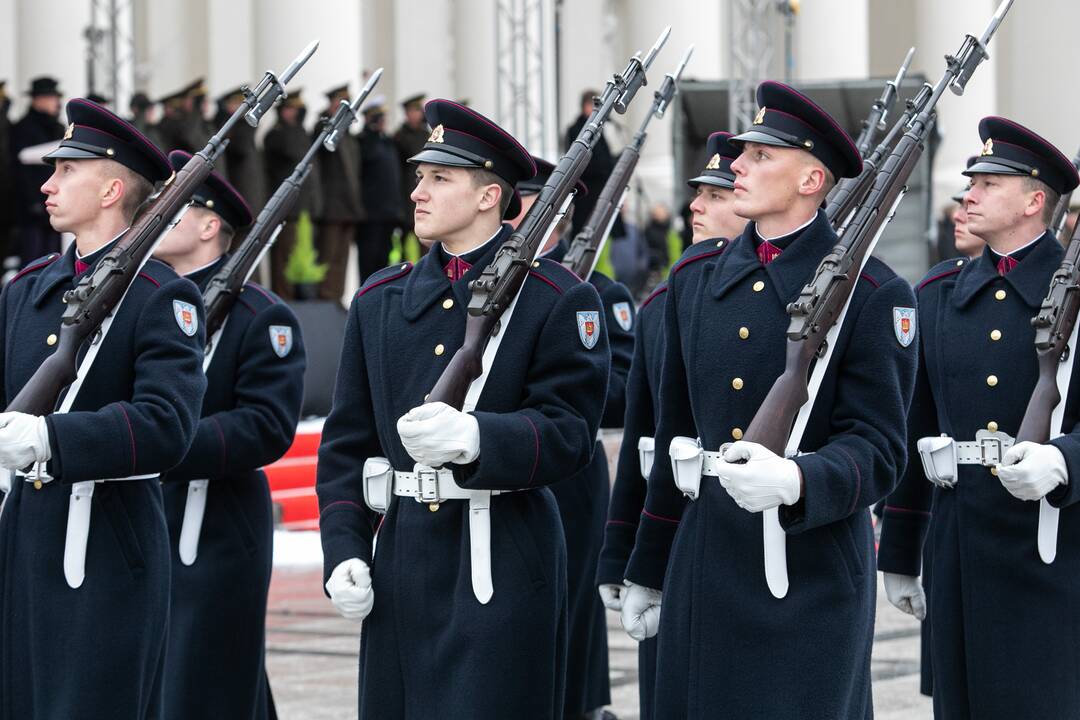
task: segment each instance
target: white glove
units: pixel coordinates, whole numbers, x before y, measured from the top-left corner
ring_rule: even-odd
[[[723,451],[723,462],[718,465],[719,482],[739,506],[750,512],[758,512],[784,505],[794,505],[800,498],[801,472],[794,461],[780,457],[760,444],[746,441],[739,441],[732,444]]]
[[[627,588],[622,595],[621,618],[621,624],[630,637],[639,642],[656,635],[658,631],[662,597],[661,591],[625,581]]]
[[[373,606],[373,591],[370,570],[367,564],[358,558],[352,558],[341,563],[334,569],[325,586],[332,603],[341,615],[346,619],[360,621],[367,617]]]
[[[0,413],[0,466],[12,470],[22,469],[35,463],[47,462],[51,457],[51,449],[46,421],[44,417],[15,412]]]
[[[412,409],[398,420],[397,427],[404,448],[416,462],[434,468],[441,467],[448,463],[467,464],[478,458],[480,441],[478,422],[474,416],[457,410],[442,402],[435,402],[422,405]]]
[[[919,578],[911,576],[885,572],[884,577],[884,585],[889,602],[902,612],[912,615],[922,622],[926,616],[926,600],[925,593]]]
[[[1039,500],[1060,485],[1065,484],[1069,478],[1065,459],[1057,447],[1049,444],[1041,444],[1025,441],[1012,446],[1004,455],[1000,464],[996,466],[998,478],[1009,493],[1020,500],[1031,501]]]
[[[598,586],[598,591],[603,604],[606,609],[614,611],[621,611],[627,588],[623,585],[617,584],[602,584]]]

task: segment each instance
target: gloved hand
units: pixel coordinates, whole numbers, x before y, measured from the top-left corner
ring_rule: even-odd
[[[0,466],[12,470],[22,469],[35,463],[47,462],[51,457],[51,449],[46,421],[44,417],[17,412],[0,412]]]
[[[597,588],[605,609],[616,611],[621,611],[625,595],[627,589],[624,585],[616,584],[602,584]]]
[[[791,460],[780,457],[760,444],[746,441],[737,441],[723,450],[723,460],[718,469],[719,481],[739,506],[750,512],[758,512],[784,505],[794,505],[800,498],[801,474],[797,464]]]
[[[630,637],[639,642],[656,635],[658,631],[662,597],[661,591],[625,581],[627,588],[622,597],[621,618],[621,624]]]
[[[884,577],[884,585],[889,602],[900,611],[912,615],[922,622],[926,616],[926,600],[925,593],[919,578],[907,575],[885,572]]]
[[[360,621],[367,617],[373,606],[373,591],[370,570],[367,564],[358,558],[352,558],[341,563],[334,569],[325,586],[332,603],[341,615],[346,619]]]
[[[426,403],[413,409],[397,420],[397,428],[404,448],[416,462],[436,469],[448,463],[467,464],[475,460],[479,453],[479,427],[476,418],[470,414],[459,411],[442,402]]]
[[[1060,485],[1065,484],[1068,480],[1068,473],[1065,459],[1060,451],[1052,445],[1024,441],[1012,446],[1004,455],[1000,464],[996,467],[999,480],[1009,493],[1020,500],[1033,501],[1039,500]]]

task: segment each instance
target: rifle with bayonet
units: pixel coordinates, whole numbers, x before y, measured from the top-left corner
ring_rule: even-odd
[[[319,42],[314,41],[278,76],[268,70],[255,90],[243,87],[244,101],[205,146],[171,177],[129,229],[123,233],[90,273],[83,276],[76,287],[64,294],[64,308],[56,351],[43,362],[6,409],[43,416],[52,413],[61,391],[75,380],[77,369],[76,357],[82,343],[93,336],[115,309],[162,235],[179,217],[189,204],[194,193],[210,174],[216,161],[224,151],[230,131],[243,118],[254,128],[265,113],[285,94],[285,86],[315,52]]]
[[[874,138],[877,133],[887,129],[886,120],[897,100],[899,87],[907,73],[911,63],[915,49],[911,46],[894,80],[887,81],[881,96],[874,103],[868,116],[863,122],[860,134],[856,141],[856,146],[860,155],[865,158],[874,146]]]
[[[675,71],[666,75],[661,86],[654,94],[653,104],[630,143],[623,149],[615,166],[599,196],[590,216],[571,244],[561,264],[584,280],[588,280],[624,201],[643,146],[647,137],[647,128],[652,118],[662,118],[678,89],[677,84],[694,50],[692,45],[687,48]]]
[[[516,297],[541,246],[548,235],[550,228],[591,159],[593,149],[599,140],[604,125],[613,112],[624,114],[637,92],[646,82],[646,72],[671,33],[668,26],[644,58],[638,53],[631,57],[625,70],[609,80],[603,92],[595,99],[593,111],[580,132],[558,163],[532,206],[515,231],[501,246],[492,262],[472,284],[464,342],[445,369],[428,397],[429,402],[443,402],[457,409],[462,409],[470,383],[481,375],[483,353],[501,318]]]
[[[1064,244],[1067,240],[1064,236],[1066,222],[1073,193],[1069,192],[1061,195],[1055,207],[1051,221],[1048,227],[1057,239]],[[1080,171],[1080,152],[1079,150],[1072,160],[1073,165]]]
[[[342,102],[333,116],[322,127],[319,133],[291,174],[280,185],[261,211],[242,242],[229,259],[209,281],[203,297],[206,315],[207,353],[211,352],[217,335],[247,281],[266,253],[272,246],[299,197],[301,188],[311,171],[316,154],[322,148],[334,153],[341,136],[346,133],[358,116],[358,111],[381,77],[384,69],[378,68],[369,78],[363,89],[352,103]]]
[[[967,35],[957,55],[946,55],[946,71],[912,120],[875,177],[870,191],[840,235],[838,242],[820,263],[813,277],[787,309],[791,317],[788,329],[784,372],[775,381],[744,434],[744,440],[760,444],[782,457],[796,452],[812,405],[809,388],[819,386],[830,361],[831,351],[863,265],[906,191],[906,183],[920,159],[936,119],[936,106],[946,88],[961,96],[976,67],[988,56],[986,47],[1014,0],[1002,0],[981,38]],[[777,598],[785,596],[788,587],[784,532],[779,523],[776,508],[765,512],[763,519],[766,580],[772,594]],[[812,377],[809,370],[816,360]]]

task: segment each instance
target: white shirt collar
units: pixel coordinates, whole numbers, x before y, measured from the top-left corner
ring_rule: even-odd
[[[754,224],[754,232],[758,239],[769,242],[796,234],[810,225],[817,219],[817,213],[815,213],[808,221],[796,228],[780,235],[768,238],[764,237],[758,230],[756,222]]]

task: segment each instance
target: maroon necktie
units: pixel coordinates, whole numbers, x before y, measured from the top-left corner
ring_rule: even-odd
[[[455,256],[444,266],[444,271],[446,275],[451,282],[455,282],[461,279],[472,266],[460,258]]]
[[[1000,276],[1004,276],[1018,265],[1018,261],[1007,255],[1000,258],[997,264],[997,271]]]
[[[85,272],[89,267],[89,265],[76,257],[74,265],[75,275],[78,276]]]
[[[778,257],[782,253],[782,249],[774,245],[770,242],[766,240],[761,242],[756,249],[757,254],[762,265],[766,265]]]

